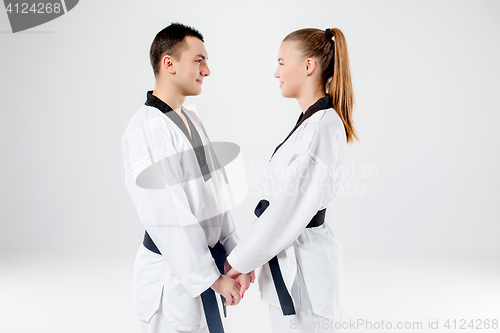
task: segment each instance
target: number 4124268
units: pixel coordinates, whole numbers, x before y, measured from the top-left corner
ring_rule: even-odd
[[[16,4],[9,3],[7,7],[6,6],[6,10],[10,15],[13,11],[16,14],[41,14],[48,13],[46,14],[56,13],[60,13],[62,9],[60,3],[33,3],[30,8],[29,3],[14,3]]]

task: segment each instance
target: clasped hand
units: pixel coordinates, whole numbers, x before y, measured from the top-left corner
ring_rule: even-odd
[[[243,297],[245,292],[249,287],[251,283],[254,283],[255,279],[255,275],[254,271],[244,274],[240,273],[230,266],[227,260],[224,267],[225,269],[225,275],[220,275],[218,279],[215,281],[211,287],[213,290],[223,296],[226,300],[224,305],[237,305]]]

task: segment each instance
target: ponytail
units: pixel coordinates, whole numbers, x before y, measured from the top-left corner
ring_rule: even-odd
[[[333,103],[333,107],[339,116],[343,123],[345,128],[347,143],[353,143],[354,139],[359,140],[355,130],[352,118],[352,114],[354,103],[354,97],[351,79],[347,46],[343,33],[338,28],[331,28],[330,32],[318,29],[308,28],[295,31],[286,36],[284,40],[293,40],[299,42],[298,46],[305,58],[314,57],[318,59],[322,70],[321,83],[324,90],[332,97]],[[333,41],[330,39],[333,34]]]

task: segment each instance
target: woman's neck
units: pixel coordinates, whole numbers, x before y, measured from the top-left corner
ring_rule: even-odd
[[[305,113],[307,109],[317,101],[317,100],[326,96],[326,93],[321,90],[317,90],[313,93],[307,93],[297,99],[298,102],[301,108],[303,113]]]

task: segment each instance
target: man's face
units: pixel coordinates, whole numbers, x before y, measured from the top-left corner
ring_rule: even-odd
[[[188,36],[184,39],[187,45],[187,49],[182,50],[178,62],[174,57],[173,60],[176,71],[174,78],[180,93],[185,96],[191,96],[200,94],[202,89],[203,79],[210,74],[210,71],[207,64],[208,56],[203,42],[197,38]]]

